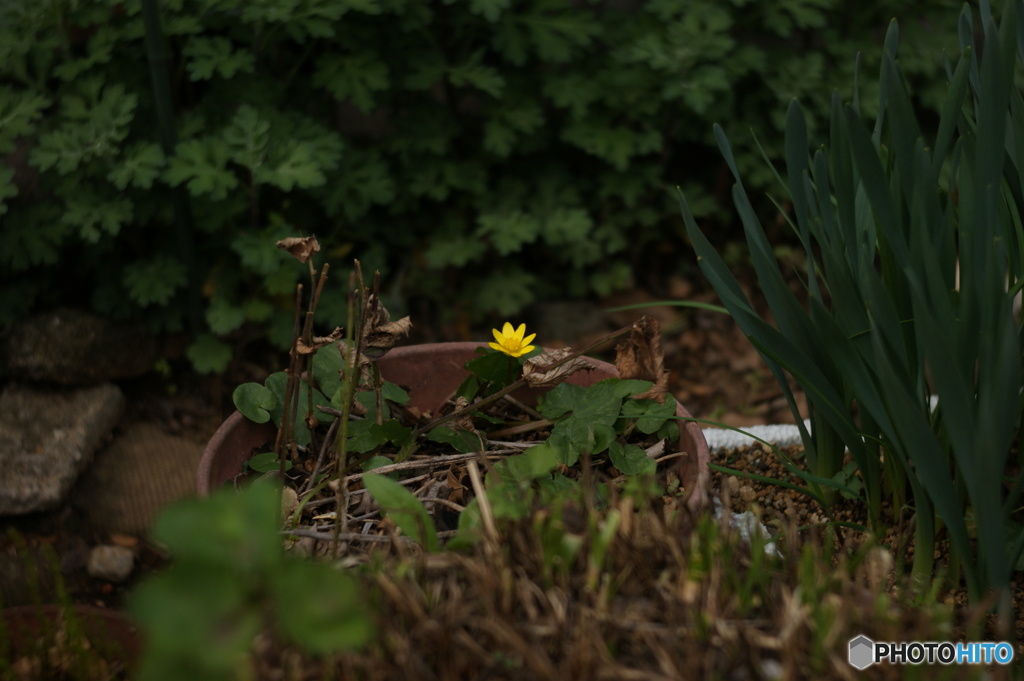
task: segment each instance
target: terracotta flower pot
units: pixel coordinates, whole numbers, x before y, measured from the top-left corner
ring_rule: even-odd
[[[408,389],[411,405],[423,411],[437,411],[455,391],[467,375],[464,364],[476,356],[476,350],[486,344],[472,342],[430,344],[395,348],[377,362],[383,378]],[[197,471],[197,492],[203,496],[240,474],[245,460],[251,457],[253,450],[274,437],[276,430],[272,423],[256,424],[236,410],[219,428],[206,446]],[[684,488],[691,490],[687,504],[692,511],[700,511],[707,503],[709,448],[701,430],[694,422],[681,422],[680,450],[688,454],[680,459],[679,474]],[[594,371],[577,373],[568,378],[569,383],[586,386],[618,375],[616,368],[607,362],[587,358],[594,366]],[[523,389],[515,393],[516,397],[529,402],[543,390]],[[680,404],[677,409],[677,416],[690,417],[689,412]]]

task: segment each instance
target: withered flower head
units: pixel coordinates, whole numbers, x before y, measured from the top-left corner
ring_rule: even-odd
[[[394,347],[400,336],[407,335],[412,327],[411,318],[407,316],[394,322],[390,321],[390,314],[375,295],[371,295],[367,300],[363,330],[363,352],[369,359],[378,359]]]
[[[314,235],[307,237],[289,237],[276,242],[277,247],[288,252],[292,255],[300,262],[304,264],[308,263],[313,254],[320,251],[320,246]]]

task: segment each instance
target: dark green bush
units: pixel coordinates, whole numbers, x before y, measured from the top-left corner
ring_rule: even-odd
[[[726,214],[728,198],[709,130],[715,121],[734,134],[737,161],[754,191],[770,183],[748,129],[764,140],[780,140],[782,103],[800,97],[812,121],[824,117],[833,87],[850,89],[853,54],[863,51],[866,73],[876,73],[885,25],[896,14],[906,30],[901,66],[927,107],[944,81],[941,48],[957,48],[950,20],[960,5],[949,0],[870,2],[847,0],[677,0],[574,2],[551,0],[249,0],[168,0],[159,4],[160,25],[144,22],[145,1],[1,0],[0,5],[0,251],[0,323],[53,304],[79,304],[116,317],[145,318],[160,330],[183,329],[192,316],[196,366],[216,370],[231,356],[225,339],[247,332],[290,338],[290,307],[295,284],[305,273],[271,247],[277,237],[315,233],[337,263],[352,255],[385,272],[393,307],[411,306],[425,323],[458,316],[512,315],[539,299],[596,296],[678,270],[683,238],[671,189],[681,184],[698,214]],[[319,307],[341,321],[343,275]],[[720,240],[733,235],[723,221]]]

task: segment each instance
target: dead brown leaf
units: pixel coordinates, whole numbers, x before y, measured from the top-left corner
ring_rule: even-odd
[[[450,491],[448,499],[456,503],[463,504],[467,503],[467,495],[468,487],[462,483],[463,468],[453,465],[447,470],[446,479],[446,484]]]
[[[376,294],[370,294],[366,301],[362,333],[362,350],[364,355],[371,359],[378,359],[388,352],[397,342],[400,336],[407,335],[412,327],[411,318],[407,316],[392,323],[389,313],[380,301]]]
[[[669,372],[664,368],[664,355],[661,343],[660,323],[656,320],[645,315],[634,323],[628,338],[622,343],[616,346],[616,356],[615,365],[623,379],[636,379],[652,381],[654,384],[650,390],[634,396],[635,399],[652,399],[663,404],[667,393]]]
[[[454,430],[476,431],[472,419],[472,413],[468,412],[450,420],[446,426]],[[460,396],[455,399],[454,408],[457,413],[465,409],[469,406],[469,402],[464,396]]]
[[[301,337],[296,341],[296,351],[300,354],[311,354],[315,352],[319,349],[337,342],[342,337],[343,333],[341,327],[336,327],[331,333],[326,336],[314,336],[308,345]]]
[[[320,246],[314,235],[307,237],[289,237],[276,242],[277,247],[288,252],[300,262],[304,264],[309,261],[313,254],[320,251]]]
[[[375,327],[364,330],[364,354],[371,358],[376,359],[381,357],[395,345],[400,337],[408,334],[412,328],[411,318],[407,316],[394,322],[386,322]]]
[[[395,346],[400,336],[407,335],[412,327],[410,316],[391,322],[389,311],[381,304],[377,294],[371,293],[367,298],[363,312],[363,323],[360,350],[354,364],[360,376],[357,390],[366,390],[372,382],[371,366],[374,361],[382,357]],[[347,363],[350,361],[348,349],[342,343],[341,352]]]
[[[549,351],[531,358],[526,361],[523,366],[523,378],[531,387],[536,388],[552,387],[564,381],[573,374],[582,370],[592,370],[592,365],[581,357],[577,357],[551,369],[551,367],[569,357],[574,351],[567,347],[560,350]]]

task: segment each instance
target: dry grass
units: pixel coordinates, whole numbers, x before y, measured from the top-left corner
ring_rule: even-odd
[[[569,507],[563,514],[538,509],[531,519],[501,524],[497,533],[467,553],[413,554],[408,549],[380,549],[361,569],[380,631],[370,649],[314,664],[290,652],[266,655],[261,676],[283,678],[438,679],[825,679],[979,678],[981,668],[874,666],[860,673],[847,664],[847,641],[862,633],[877,641],[961,640],[951,605],[899,603],[880,570],[878,549],[850,557],[837,555],[818,539],[802,545],[793,540],[781,548],[785,558],[769,558],[709,517],[695,521],[663,499],[637,511],[630,499],[620,499],[602,512]],[[621,521],[603,558],[587,530],[617,512]],[[560,563],[545,538],[558,537],[583,543],[572,563]],[[993,669],[991,678],[1009,678],[1009,669]]]

